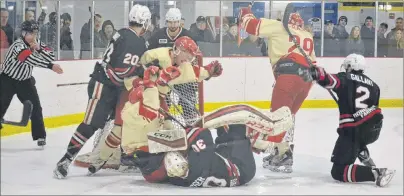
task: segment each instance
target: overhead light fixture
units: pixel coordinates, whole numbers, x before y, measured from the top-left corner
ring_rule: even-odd
[[[14,10],[14,6],[8,6],[8,10],[10,11]]]
[[[41,9],[43,10],[47,10],[49,8],[46,6],[42,6]]]
[[[175,1],[167,1],[167,5],[174,5],[175,3]]]

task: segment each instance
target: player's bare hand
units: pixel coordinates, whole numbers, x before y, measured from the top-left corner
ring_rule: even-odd
[[[52,66],[52,70],[58,74],[62,74],[63,72],[63,70],[59,64],[55,64]]]
[[[163,86],[166,85],[172,80],[179,77],[181,74],[180,70],[177,67],[171,66],[160,71],[159,79],[157,81],[158,84]]]
[[[223,70],[221,63],[216,60],[205,66],[204,67],[208,72],[210,77],[217,77],[221,75]]]

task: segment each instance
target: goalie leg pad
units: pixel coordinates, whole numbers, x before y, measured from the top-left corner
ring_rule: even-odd
[[[187,143],[187,135],[185,131],[186,130],[159,130],[161,131],[153,132],[149,132],[147,136],[148,140],[149,152],[152,153],[166,152],[175,151],[186,150],[188,146]]]
[[[121,142],[122,131],[122,127],[120,126],[114,125],[114,126],[108,136],[106,137],[105,142],[101,142],[100,151],[100,159],[105,161],[109,159],[114,152],[119,146]]]

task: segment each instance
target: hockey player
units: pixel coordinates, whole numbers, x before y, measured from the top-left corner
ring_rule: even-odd
[[[377,168],[370,158],[367,146],[378,139],[382,126],[383,115],[379,107],[380,89],[376,83],[363,73],[365,66],[365,58],[361,55],[355,54],[351,54],[345,58],[341,68],[343,72],[336,74],[328,74],[322,67],[312,67],[310,71],[314,80],[320,85],[335,92],[338,97],[338,104],[340,115],[340,122],[337,131],[339,135],[333,151],[331,160],[333,164],[331,172],[332,177],[336,180],[344,182],[360,182],[371,181],[382,187],[387,185],[391,180],[396,171],[385,168]],[[357,157],[365,166],[354,164]]]
[[[180,22],[182,17],[181,11],[177,8],[170,8],[167,12],[165,17],[167,26],[158,30],[148,41],[148,49],[153,49],[161,47],[173,47],[175,41],[179,38],[185,36],[192,37],[190,32],[180,26]],[[189,83],[187,84],[182,84],[174,85],[174,89],[176,89],[179,94],[179,105],[182,106],[184,114],[183,116],[188,118],[183,119],[189,124],[192,124],[195,120],[198,115],[195,110],[189,109],[188,103],[183,103],[185,102],[181,97],[187,97],[190,102],[195,106],[197,101],[196,92],[198,89],[198,83]],[[167,98],[168,106],[170,106],[170,99]],[[189,91],[193,91],[195,93],[189,93]]]
[[[167,12],[165,17],[166,21],[167,27],[162,28],[160,29],[151,36],[147,41],[149,50],[161,47],[173,47],[174,43],[179,37],[186,36],[191,37],[191,35],[189,31],[180,27],[180,21],[182,16],[181,11],[177,8],[170,8]]]
[[[99,158],[89,168],[91,174],[102,168],[120,145],[125,152],[123,156],[123,162],[128,159],[132,161],[134,152],[138,150],[147,151],[147,133],[151,131],[156,131],[163,127],[167,129],[172,129],[172,125],[165,119],[159,111],[160,108],[168,112],[168,108],[165,99],[170,90],[167,85],[181,84],[206,80],[212,77],[217,77],[221,75],[222,71],[221,65],[218,61],[214,61],[205,66],[194,66],[189,63],[201,54],[196,44],[191,38],[184,36],[176,40],[173,48],[163,47],[149,50],[140,58],[140,64],[147,66],[148,64],[160,65],[159,77],[154,76],[158,71],[145,72],[145,78],[133,77],[124,79],[127,92],[122,92],[128,96],[122,95],[118,108],[117,113],[121,113],[122,119],[118,114],[115,120],[116,125],[122,126],[122,128],[113,128],[111,132],[101,144]],[[153,76],[149,75],[154,72]]]
[[[150,23],[151,14],[149,10],[146,6],[134,5],[129,14],[129,28],[124,28],[118,31],[114,36],[106,50],[101,64],[97,62],[93,72],[88,86],[89,100],[85,116],[83,121],[78,127],[68,144],[67,151],[58,163],[53,175],[58,178],[63,178],[67,176],[69,166],[80,150],[97,129],[103,128],[109,116],[112,115],[117,103],[120,92],[123,87],[123,78],[139,74],[143,74],[144,68],[138,65],[139,58],[146,50],[146,43],[142,36]]]
[[[304,51],[314,64],[316,59],[313,44],[313,38],[312,34],[304,29],[304,22],[298,13],[291,13],[290,5],[285,12],[283,22],[288,24],[283,24],[281,21],[263,18],[256,19],[251,11],[251,7],[240,9],[239,20],[241,26],[247,33],[261,37],[268,37],[270,55],[269,56],[276,82],[272,92],[271,107],[271,111],[275,111],[283,106],[289,107],[294,116],[301,106],[308,94],[312,84],[308,73],[309,65],[304,56],[298,49],[292,38],[288,35],[287,28],[293,34],[298,44],[302,46]],[[264,158],[264,162],[263,166],[270,169],[272,171],[292,173],[293,157],[293,128],[289,133],[284,132],[276,137],[270,137],[269,140],[279,143],[273,153]]]

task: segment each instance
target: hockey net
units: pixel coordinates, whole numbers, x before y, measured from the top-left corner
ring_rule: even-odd
[[[167,95],[166,102],[169,107],[169,112],[171,116],[175,118],[178,122],[172,120],[172,125],[173,123],[175,129],[183,129],[183,126],[188,126],[194,124],[198,120],[199,120],[204,113],[203,106],[203,82],[198,83],[197,82],[193,83],[189,83],[177,85],[172,86],[172,91]],[[99,147],[101,142],[103,142],[108,135],[112,128],[114,124],[114,120],[109,120],[103,129],[97,130],[94,137],[93,147],[92,151],[78,156],[74,159],[74,164],[79,167],[83,167],[88,168],[89,165],[98,159],[100,151]],[[103,168],[116,169],[125,169],[120,166],[120,161],[121,149],[117,148],[112,156],[104,166]],[[203,66],[203,58],[198,56],[192,63],[195,66]],[[178,124],[181,123],[182,125]]]

